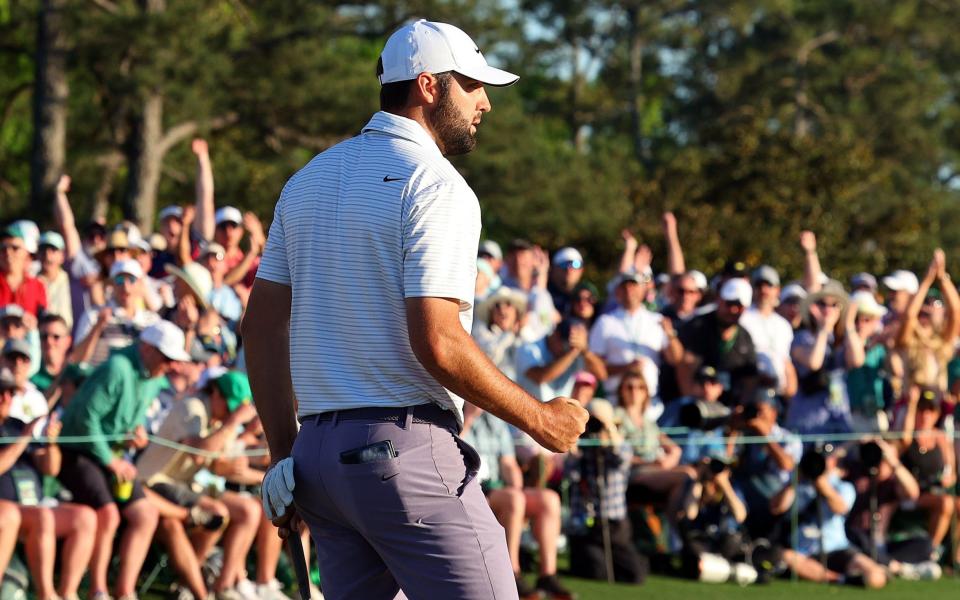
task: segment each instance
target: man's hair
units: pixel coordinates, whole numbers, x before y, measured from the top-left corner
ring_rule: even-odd
[[[382,84],[380,91],[380,111],[396,112],[406,108],[411,92],[417,79],[407,80]],[[447,93],[452,78],[451,71],[433,74],[438,78],[439,91],[441,96]],[[378,60],[376,73],[378,77],[383,73],[382,58]]]
[[[54,313],[45,313],[39,320],[38,324],[38,328],[51,323],[57,322],[62,324],[65,328],[69,329],[65,319],[61,315]]]

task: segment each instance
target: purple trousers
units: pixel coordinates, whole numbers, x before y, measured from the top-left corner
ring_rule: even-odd
[[[350,411],[305,418],[293,448],[296,508],[308,526],[316,544],[324,594],[328,600],[391,600],[398,597],[414,600],[501,600],[518,598],[504,532],[491,511],[475,477],[480,460],[475,450],[458,437],[455,416],[437,407],[424,405],[407,409],[383,409],[384,413],[401,414],[395,422],[341,417]],[[358,464],[342,464],[340,453],[385,440],[391,440],[397,452],[397,457]]]

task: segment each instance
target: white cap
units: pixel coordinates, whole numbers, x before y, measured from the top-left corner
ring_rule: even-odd
[[[65,249],[65,243],[64,239],[60,233],[53,231],[47,231],[40,236],[38,242],[38,247],[49,246],[61,251]]]
[[[139,261],[132,259],[116,260],[110,268],[109,277],[113,278],[121,274],[125,274],[130,275],[139,280],[143,277],[143,271]]]
[[[413,80],[423,72],[438,73],[453,71],[491,86],[505,86],[513,84],[519,79],[517,75],[489,66],[478,47],[468,35],[457,27],[445,23],[433,22],[421,19],[403,26],[391,35],[385,45],[380,57],[383,71],[378,75],[381,85],[394,82]]]
[[[38,250],[38,244],[40,236],[40,231],[38,226],[34,221],[24,219],[12,222],[10,226],[18,228],[22,234],[25,249],[31,254],[36,254]]]
[[[183,215],[183,207],[175,205],[164,207],[159,213],[158,221],[163,221],[168,218],[176,218],[182,221]]]
[[[853,305],[856,306],[858,313],[864,314],[877,317],[882,317],[887,314],[888,310],[878,303],[873,293],[864,290],[853,293],[850,298]]]
[[[723,285],[720,292],[720,298],[725,301],[730,302],[736,302],[745,307],[750,306],[752,302],[753,290],[751,285],[746,279],[740,278],[733,278],[726,281]]]
[[[497,260],[502,260],[503,256],[502,250],[499,244],[493,240],[485,240],[480,243],[478,254],[487,254]]]
[[[707,289],[709,285],[707,278],[703,272],[696,270],[692,270],[687,273],[688,276],[692,278],[697,288],[703,291]]]
[[[894,291],[905,291],[911,294],[916,294],[919,288],[919,282],[915,274],[906,270],[897,270],[882,279],[883,284],[890,289]]]
[[[219,225],[225,222],[231,222],[239,224],[242,224],[243,220],[243,216],[240,210],[231,206],[227,206],[217,210],[215,214],[215,224]]]
[[[806,298],[808,294],[804,287],[797,283],[790,283],[782,288],[780,295],[780,299],[781,303],[794,298],[802,300]]]
[[[570,262],[579,262],[582,269],[583,264],[583,258],[581,254],[577,249],[570,247],[564,247],[555,253],[552,259],[552,264],[555,266]]]
[[[227,373],[230,370],[220,365],[205,368],[201,373],[196,384],[196,389],[201,390],[207,386],[210,382],[215,380]]]
[[[154,347],[170,360],[181,362],[190,362],[190,356],[185,349],[185,339],[183,331],[170,321],[161,320],[141,331],[140,341]]]

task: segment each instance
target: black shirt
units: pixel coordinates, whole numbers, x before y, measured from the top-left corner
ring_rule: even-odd
[[[721,336],[721,326],[715,310],[694,318],[683,325],[679,331],[679,338],[685,350],[699,357],[701,366],[706,365],[714,367],[724,385],[724,393],[721,399],[727,405],[741,404],[748,400],[743,396],[754,388],[747,383],[758,375],[755,347],[748,332],[738,325],[733,338],[729,341],[724,341]]]
[[[0,499],[31,505],[36,504],[43,496],[42,480],[41,475],[32,462],[32,455],[40,446],[36,444],[30,444],[10,469],[0,475]],[[19,437],[27,427],[25,423],[13,418],[8,418],[0,424],[0,437]]]

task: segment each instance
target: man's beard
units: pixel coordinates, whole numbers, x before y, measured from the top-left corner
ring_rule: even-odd
[[[470,132],[471,123],[458,113],[446,89],[442,89],[437,108],[430,114],[429,119],[430,126],[434,131],[442,153],[446,156],[466,154],[473,150],[476,145],[476,137]]]

